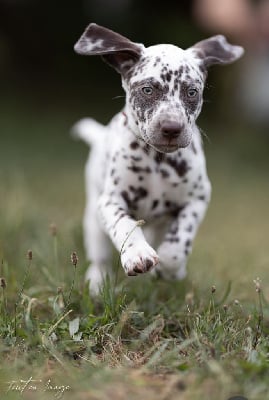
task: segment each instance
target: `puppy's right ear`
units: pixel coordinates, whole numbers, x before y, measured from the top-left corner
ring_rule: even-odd
[[[123,75],[139,60],[143,50],[143,45],[135,43],[117,33],[93,23],[88,26],[83,34],[74,47],[74,49],[78,54],[85,55],[100,55],[103,59],[120,73]]]
[[[233,45],[227,42],[226,38],[222,35],[217,35],[201,41],[190,48],[193,49],[201,60],[203,65],[207,68],[215,64],[223,64],[221,65],[229,64],[235,61],[241,57],[244,53],[244,49],[240,46]]]

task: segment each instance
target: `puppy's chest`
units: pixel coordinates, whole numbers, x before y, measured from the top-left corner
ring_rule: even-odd
[[[202,176],[199,171],[195,158],[179,152],[175,155],[170,155],[158,153],[150,149],[148,155],[144,148],[144,153],[140,151],[118,154],[118,159],[115,164],[114,181],[114,187],[118,193],[127,205],[131,213],[138,218],[154,218],[166,214],[174,215],[194,196],[198,194],[201,190],[201,186]]]

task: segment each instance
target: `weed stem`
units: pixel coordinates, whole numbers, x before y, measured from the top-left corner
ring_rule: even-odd
[[[20,300],[22,296],[22,294],[24,290],[25,284],[27,280],[29,275],[30,269],[32,262],[32,251],[30,250],[28,250],[27,254],[27,258],[29,261],[27,267],[25,271],[24,278],[20,289],[18,295],[17,300],[15,303],[15,308],[14,327],[14,335],[16,338],[17,334],[17,310],[19,303]]]

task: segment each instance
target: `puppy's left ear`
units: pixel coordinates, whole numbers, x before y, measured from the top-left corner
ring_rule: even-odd
[[[85,55],[97,55],[102,56],[103,59],[120,73],[123,75],[138,61],[142,53],[144,46],[133,42],[127,38],[106,28],[93,23],[91,23],[86,29],[82,36],[75,45],[74,49],[78,54]]]
[[[233,62],[240,58],[244,53],[243,47],[229,44],[226,39],[223,35],[217,35],[212,37],[205,40],[199,42],[190,48],[191,49],[195,50],[196,54],[201,60],[204,66],[207,68],[215,64],[228,64]]]

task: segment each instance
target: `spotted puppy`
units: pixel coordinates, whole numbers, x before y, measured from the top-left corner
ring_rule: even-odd
[[[211,189],[207,174],[200,133],[195,122],[201,110],[203,99],[203,93],[208,67],[214,64],[228,64],[238,59],[243,53],[242,47],[229,44],[223,36],[218,35],[202,41],[185,50],[170,44],[153,45],[147,48],[101,26],[90,24],[75,46],[75,51],[82,55],[99,55],[121,74],[123,87],[126,93],[126,104],[123,110],[112,119],[108,126],[104,126],[91,119],[81,120],[76,126],[76,133],[91,145],[91,153],[86,168],[87,201],[84,222],[85,247],[91,263],[86,276],[90,283],[90,292],[97,293],[105,276],[111,274],[110,245],[109,237],[120,253],[122,266],[127,275],[132,276],[150,271],[159,276],[169,279],[183,279],[186,274],[186,262],[192,248],[192,244],[199,225],[203,218],[210,198]],[[143,230],[138,220],[145,220],[146,224]]]

